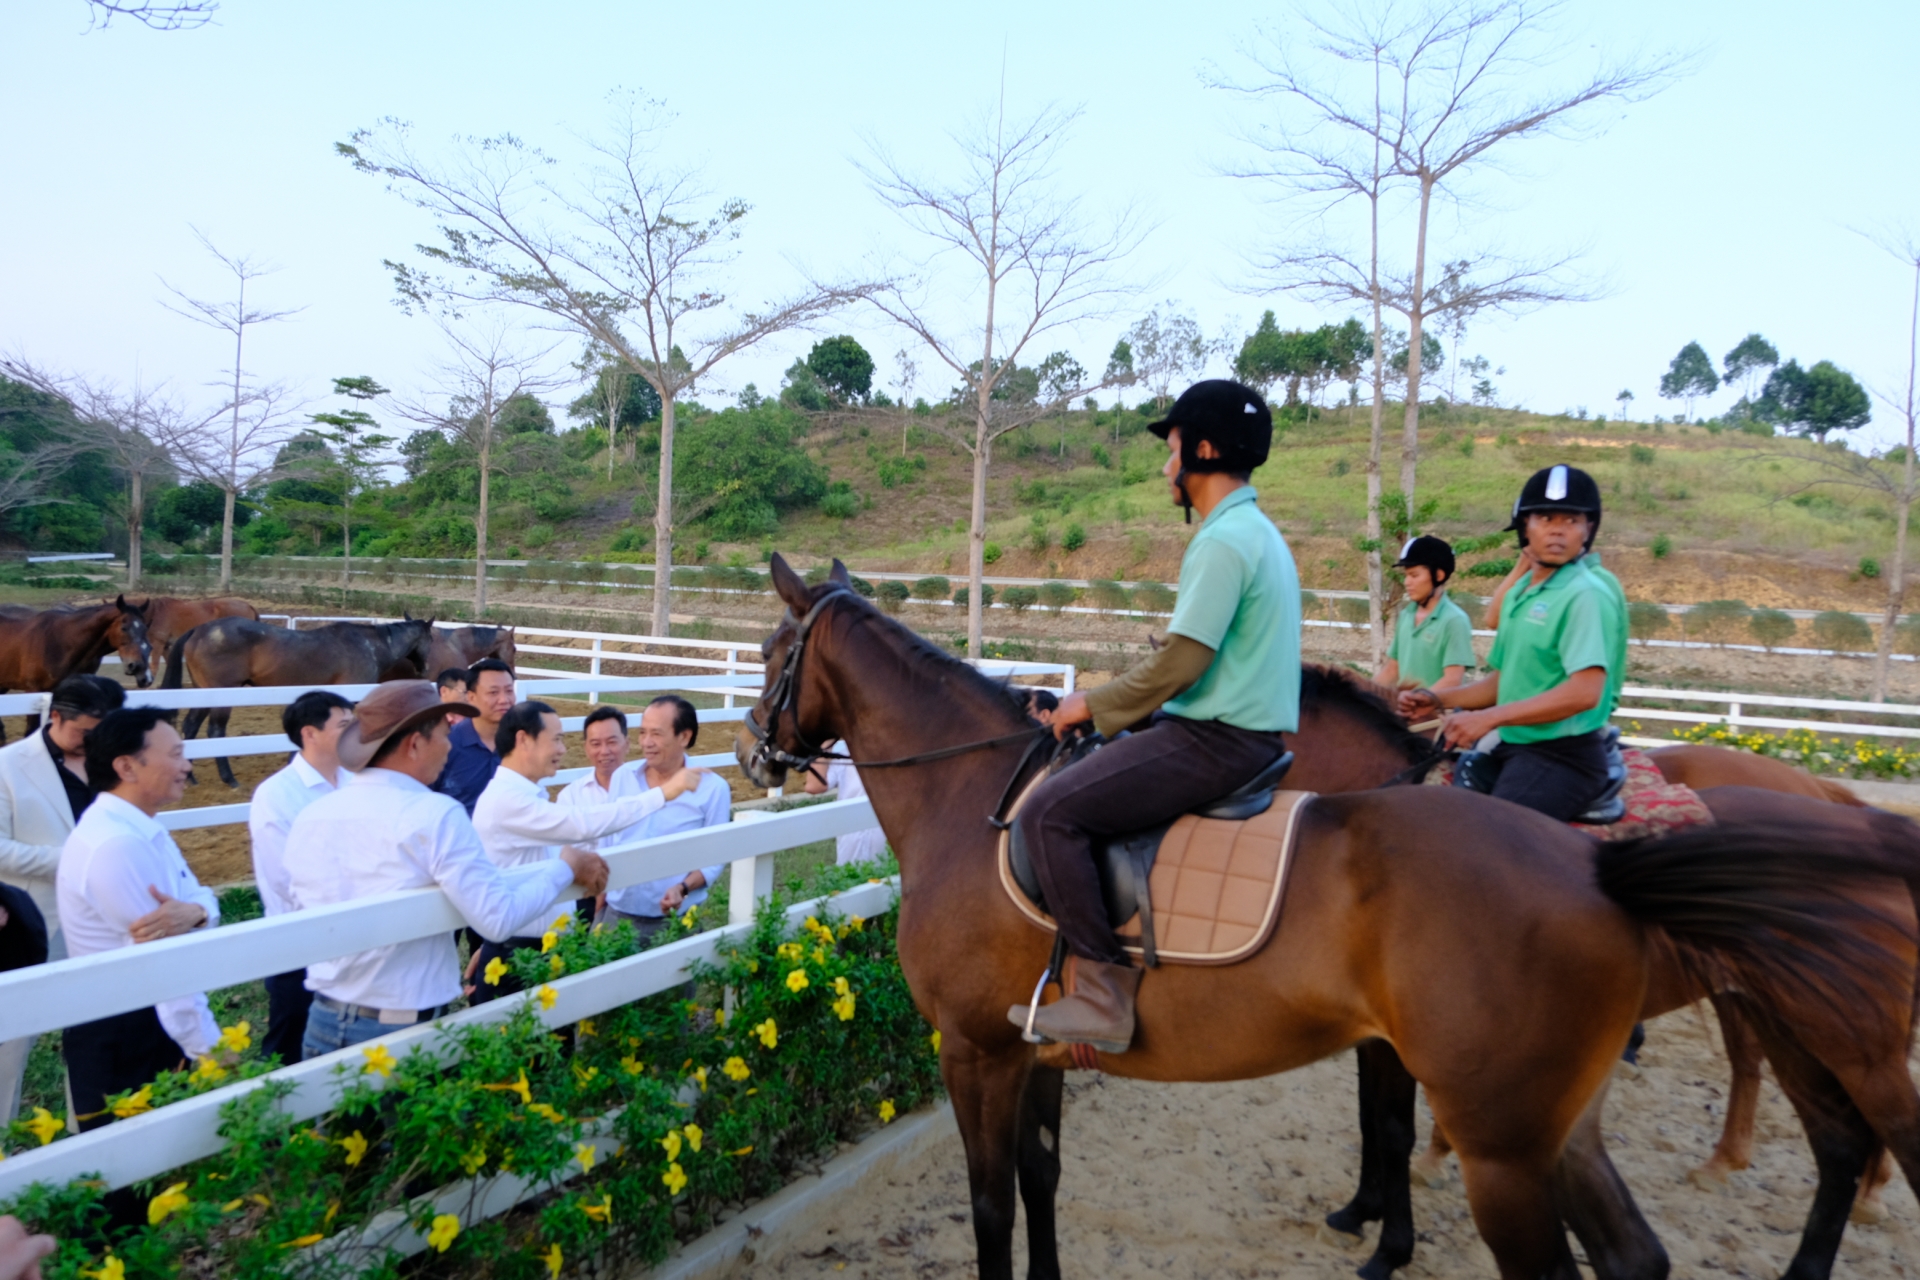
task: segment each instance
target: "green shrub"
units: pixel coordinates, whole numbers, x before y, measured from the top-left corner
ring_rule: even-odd
[[[1835,610],[1820,612],[1812,621],[1812,633],[1819,647],[1842,652],[1858,652],[1873,648],[1873,633],[1868,623],[1853,613]]]
[[[1748,621],[1752,610],[1741,600],[1714,600],[1698,604],[1688,609],[1684,617],[1685,631],[1690,639],[1703,639],[1724,643]]]
[[[862,507],[859,496],[853,491],[848,481],[834,481],[820,501],[819,508],[823,514],[831,518],[845,520],[856,516]]]
[[[521,537],[523,541],[528,547],[539,548],[549,545],[554,539],[555,531],[552,525],[544,523],[535,523],[528,528]]]
[[[1464,570],[1462,576],[1469,578],[1502,578],[1513,569],[1516,562],[1513,557],[1484,561],[1471,566]]]
[[[1672,541],[1668,535],[1661,533],[1654,537],[1650,545],[1650,551],[1654,559],[1666,559],[1672,552]]]
[[[1863,557],[1859,562],[1857,570],[1859,577],[1866,579],[1878,579],[1881,573],[1881,563],[1874,557]]]
[[[935,601],[949,598],[953,587],[947,577],[935,575],[919,579],[911,585],[911,594],[914,599],[924,601]]]
[[[1797,633],[1797,623],[1793,617],[1781,610],[1769,608],[1761,608],[1754,611],[1748,622],[1749,629],[1755,640],[1768,649],[1779,647],[1791,641]]]
[[[850,575],[849,581],[856,593],[868,599],[873,599],[876,595],[876,589],[875,584],[857,575]]]
[[[1002,598],[1007,608],[1017,615],[1022,614],[1038,602],[1039,593],[1035,588],[1024,586],[1013,586],[1006,589]]]
[[[1358,626],[1365,626],[1370,621],[1370,605],[1367,598],[1337,597],[1335,607],[1339,620]]]
[[[910,593],[906,583],[890,579],[879,582],[876,586],[876,598],[881,607],[889,613],[895,613],[909,599]]]
[[[1131,592],[1117,581],[1102,579],[1091,582],[1088,591],[1089,598],[1095,607],[1106,612],[1121,612],[1127,608],[1131,598]]]
[[[1656,459],[1655,451],[1650,447],[1638,444],[1631,444],[1628,449],[1629,460],[1635,464],[1646,465],[1651,465]]]
[[[1056,616],[1063,609],[1073,603],[1078,594],[1077,590],[1067,583],[1058,581],[1047,581],[1038,588],[1039,602]]]
[[[1037,514],[1032,517],[1027,535],[1027,541],[1030,549],[1036,553],[1043,553],[1051,546],[1052,534],[1043,517]]]
[[[1087,538],[1084,528],[1077,523],[1069,523],[1062,538],[1062,546],[1064,550],[1071,553],[1080,549],[1085,545]]]
[[[986,542],[983,549],[983,560],[985,564],[993,564],[1002,558],[1003,552],[1001,545],[995,542]]]
[[[1138,583],[1134,589],[1134,605],[1139,611],[1157,614],[1171,614],[1177,602],[1177,594],[1166,585],[1157,581]]]
[[[1450,590],[1447,597],[1466,614],[1471,628],[1479,628],[1483,625],[1482,618],[1487,599],[1468,593],[1457,593]]]
[[[963,585],[954,591],[952,599],[956,606],[963,609],[968,607],[970,596],[969,587]],[[983,584],[982,600],[984,608],[991,608],[995,600],[995,589],[993,584]]]
[[[1644,643],[1669,629],[1671,622],[1671,617],[1667,610],[1659,604],[1645,601],[1634,601],[1628,605],[1628,624],[1630,637]]]

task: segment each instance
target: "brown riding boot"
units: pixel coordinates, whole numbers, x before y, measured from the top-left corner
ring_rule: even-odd
[[[1109,964],[1076,957],[1073,963],[1074,989],[1071,994],[1034,1012],[1033,1032],[1053,1042],[1089,1044],[1102,1053],[1117,1054],[1127,1051],[1133,1037],[1135,1025],[1135,999],[1144,971],[1127,964]],[[1013,1006],[1009,1011],[1009,1019],[1024,1029],[1029,1013],[1027,1006]]]

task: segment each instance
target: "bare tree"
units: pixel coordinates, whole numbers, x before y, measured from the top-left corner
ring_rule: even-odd
[[[1133,326],[1125,336],[1132,354],[1135,379],[1147,387],[1158,409],[1163,409],[1171,402],[1174,387],[1197,376],[1220,348],[1220,343],[1206,339],[1199,324],[1175,303],[1169,302],[1162,308],[1157,307]]]
[[[143,573],[142,557],[145,495],[149,481],[173,475],[174,468],[161,439],[178,425],[182,411],[159,389],[136,385],[129,393],[96,380],[53,374],[20,356],[0,358],[0,373],[66,404],[73,428],[70,434],[27,459],[25,467],[43,484],[59,473],[59,467],[79,452],[98,452],[108,457],[113,467],[128,479],[128,495],[125,512],[129,548],[127,590],[137,590]]]
[[[85,0],[93,24],[101,28],[109,27],[116,17],[127,18],[155,30],[168,31],[199,28],[210,22],[220,6],[212,0],[189,0],[183,3],[161,4],[124,0]]]
[[[237,287],[232,301],[200,299],[161,281],[177,301],[162,304],[188,319],[232,335],[234,343],[230,396],[222,411],[228,416],[224,437],[210,420],[175,422],[165,443],[174,450],[184,470],[222,490],[225,498],[222,526],[219,588],[224,591],[231,587],[235,506],[240,492],[273,478],[273,457],[287,437],[298,407],[285,383],[249,383],[243,364],[248,328],[288,318],[304,308],[276,310],[248,306],[248,285],[276,269],[248,257],[224,254],[204,233],[194,230],[203,247],[233,275]]]
[[[908,450],[908,438],[912,417],[912,407],[909,399],[918,373],[918,365],[910,348],[904,347],[894,354],[898,370],[894,382],[897,400],[902,413],[902,457],[906,458]]]
[[[1900,613],[1904,606],[1907,548],[1911,510],[1916,494],[1916,396],[1916,371],[1920,366],[1920,235],[1910,231],[1883,233],[1869,238],[1914,273],[1913,298],[1910,310],[1908,368],[1904,396],[1897,398],[1880,393],[1880,398],[1903,417],[1905,428],[1897,481],[1883,458],[1881,467],[1869,472],[1878,480],[1886,480],[1876,486],[1893,499],[1897,514],[1894,552],[1872,683],[1871,701],[1882,702],[1886,696],[1891,653]]]
[[[475,520],[474,610],[481,617],[487,608],[487,569],[491,479],[505,461],[498,426],[501,410],[517,396],[536,395],[561,385],[562,379],[544,370],[554,346],[533,350],[521,344],[517,335],[495,316],[463,322],[445,317],[438,321],[446,340],[446,352],[433,377],[438,399],[402,401],[395,407],[409,421],[467,444],[478,463],[478,502]]]
[[[655,517],[654,634],[668,634],[674,525],[673,470],[677,397],[688,392],[721,362],[777,334],[804,327],[873,291],[870,285],[813,283],[754,312],[732,306],[721,285],[749,206],[737,199],[713,202],[692,173],[669,169],[655,159],[655,141],[670,120],[659,103],[629,99],[605,136],[588,144],[594,159],[566,181],[557,160],[512,136],[455,144],[444,160],[419,156],[405,126],[393,120],[355,134],[336,149],[362,172],[384,179],[392,191],[441,220],[443,243],[419,246],[426,268],[390,263],[404,300],[510,304],[536,309],[557,324],[606,347],[661,396],[661,451]]]
[[[1022,354],[1043,334],[1108,314],[1125,291],[1113,275],[1118,262],[1138,244],[1142,233],[1137,217],[1123,209],[1105,229],[1091,230],[1054,188],[1052,165],[1074,113],[1049,108],[1024,121],[1008,121],[1003,102],[956,138],[962,174],[950,184],[917,176],[877,141],[870,141],[871,159],[859,166],[878,196],[935,245],[935,258],[959,260],[962,279],[946,290],[935,278],[902,279],[872,293],[872,304],[907,331],[961,379],[959,399],[972,413],[962,430],[930,417],[926,425],[966,448],[973,459],[968,604],[968,653],[981,657],[987,477],[993,441],[1110,382],[1060,389],[1056,403],[1038,395],[1029,401],[1007,394],[1004,384]],[[958,319],[960,298],[980,308],[970,321]],[[936,314],[936,297],[955,318],[950,323]]]

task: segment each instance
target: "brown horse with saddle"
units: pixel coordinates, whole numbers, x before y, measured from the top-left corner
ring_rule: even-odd
[[[17,606],[0,607],[0,693],[15,691],[46,692],[68,675],[96,673],[107,653],[117,653],[127,674],[144,687],[150,682],[151,651],[146,607],[126,601],[123,596],[96,606],[57,606],[39,611]],[[38,726],[38,716],[29,717],[29,732]],[[0,743],[5,741],[4,729],[0,727]]]
[[[248,619],[221,618],[203,624],[176,639],[170,649],[163,688],[178,689],[189,674],[197,688],[300,685],[373,684],[389,677],[397,668],[410,676],[425,667],[432,638],[432,621],[407,618],[400,622],[377,624],[342,622],[306,630],[293,630]],[[210,738],[225,738],[232,708],[191,708],[181,732],[191,741],[205,721]],[[216,762],[221,779],[230,787],[238,786],[228,759],[220,756]]]
[[[1920,1186],[1920,1099],[1906,1067],[1914,1023],[1914,900],[1907,884],[1866,881],[1849,890],[1864,918],[1888,921],[1880,944],[1893,961],[1883,1002],[1872,1008],[1834,1006],[1815,986],[1785,987],[1765,1002],[1712,968],[1687,963],[1687,952],[1656,947],[1642,1018],[1651,1019],[1710,997],[1719,1015],[1735,1074],[1724,1133],[1706,1171],[1744,1167],[1750,1150],[1761,1053],[1772,1059],[1777,1079],[1800,1115],[1813,1149],[1820,1180],[1789,1276],[1811,1280],[1829,1275],[1858,1188],[1879,1183],[1882,1148],[1888,1148]],[[1355,791],[1407,782],[1435,762],[1435,749],[1392,710],[1385,691],[1340,669],[1310,666],[1303,670],[1300,726],[1289,742],[1301,760],[1287,781],[1323,792]],[[1735,829],[1798,819],[1806,798],[1826,803],[1835,848],[1878,841],[1909,822],[1865,808],[1845,790],[1775,761],[1723,749],[1685,746],[1647,751],[1666,783],[1695,788],[1713,823]],[[1362,1183],[1352,1202],[1327,1217],[1330,1227],[1357,1235],[1366,1221],[1384,1220],[1376,1251],[1359,1273],[1380,1280],[1410,1259],[1414,1237],[1407,1175],[1413,1140],[1414,1082],[1388,1043],[1361,1045]],[[1431,1161],[1446,1150],[1437,1126]]]
[[[1731,975],[1764,1008],[1820,994],[1840,1013],[1870,1019],[1911,989],[1912,972],[1883,940],[1899,930],[1839,891],[1853,878],[1920,878],[1920,832],[1880,815],[1857,817],[1842,831],[1827,803],[1770,795],[1763,826],[1735,822],[1606,848],[1541,815],[1447,788],[1410,786],[1310,798],[1296,805],[1278,922],[1245,957],[1223,965],[1161,964],[1139,985],[1137,1034],[1128,1053],[1100,1059],[1115,1074],[1165,1081],[1251,1078],[1296,1068],[1372,1039],[1387,1042],[1423,1086],[1458,1152],[1474,1217],[1506,1280],[1576,1280],[1562,1213],[1611,1275],[1650,1275],[1665,1265],[1599,1143],[1603,1091],[1658,969],[1657,948],[1672,947],[1706,970]],[[1054,945],[1004,887],[998,850],[1002,802],[1043,767],[1051,734],[1028,718],[1025,700],[917,637],[854,593],[843,565],[812,589],[777,555],[771,578],[789,613],[764,646],[768,687],[742,726],[736,754],[756,784],[769,786],[826,754],[817,744],[840,738],[861,768],[875,812],[900,860],[899,956],[917,1004],[941,1034],[941,1066],[966,1148],[981,1277],[1011,1280],[1015,1192],[1026,1204],[1031,1275],[1059,1276],[1054,1214],[1065,1052],[1027,1043],[1006,1010],[1029,1001]]]

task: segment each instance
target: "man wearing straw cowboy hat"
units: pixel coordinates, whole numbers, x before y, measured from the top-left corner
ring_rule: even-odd
[[[442,702],[432,681],[387,681],[361,702],[339,741],[340,764],[352,774],[338,790],[311,803],[296,819],[285,851],[292,903],[297,910],[330,905],[402,889],[439,887],[479,934],[497,941],[558,900],[576,883],[590,896],[605,888],[608,864],[596,853],[567,847],[558,858],[504,871],[492,864],[460,802],[430,790],[449,753],[449,715],[478,715],[470,704]],[[443,1014],[462,993],[461,973],[454,934],[441,933],[308,965],[308,985],[315,995],[302,1052],[307,1058],[345,1048]]]

